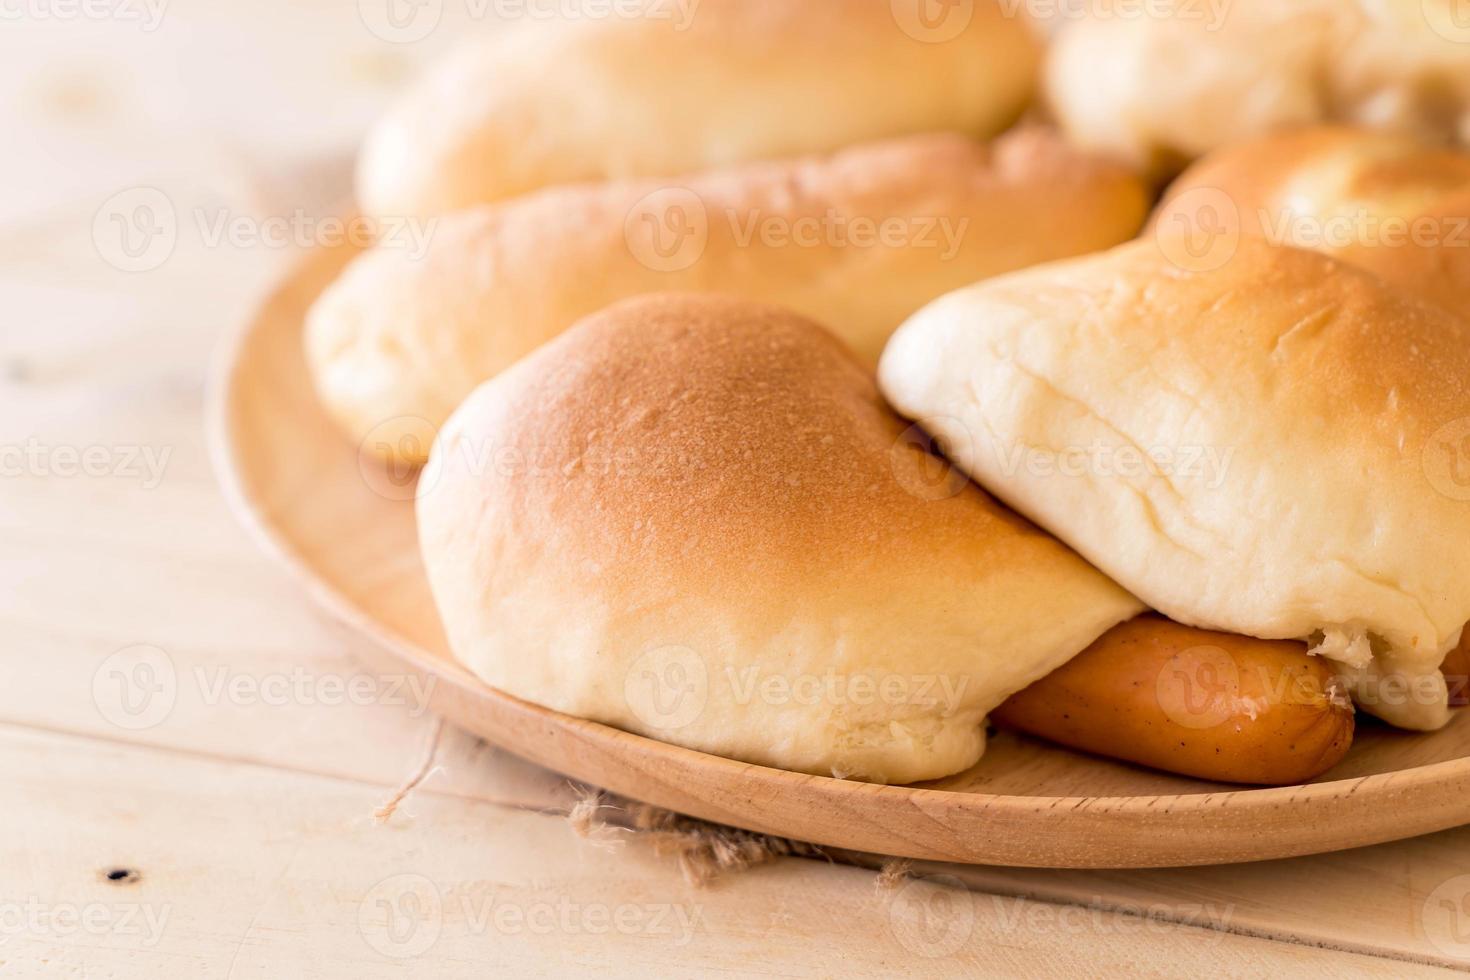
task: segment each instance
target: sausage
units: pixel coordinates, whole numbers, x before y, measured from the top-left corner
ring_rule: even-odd
[[[1308,655],[1304,643],[1263,640],[1187,627],[1150,613],[1115,627],[1069,662],[1005,701],[991,716],[994,723],[1082,750],[1208,780],[1269,785],[1296,784],[1320,775],[1342,759],[1350,747],[1354,730],[1354,708],[1330,661]]]

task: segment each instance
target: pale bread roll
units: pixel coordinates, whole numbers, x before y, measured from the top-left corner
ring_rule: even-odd
[[[867,363],[874,365],[888,335],[908,315],[933,297],[986,276],[1119,243],[1137,232],[1149,207],[1143,184],[1127,171],[1069,151],[1051,132],[1025,129],[988,146],[951,134],[909,137],[845,150],[833,156],[757,165],[666,181],[617,182],[559,188],[438,220],[426,255],[383,245],[358,258],[315,304],[307,320],[307,355],[322,402],[357,443],[418,463],[429,445],[422,433],[438,426],[473,388],[588,314],[624,297],[661,290],[722,291],[778,303],[834,326]]]
[[[421,480],[417,508],[422,552],[435,599],[457,658],[493,687],[551,708],[730,758],[805,772],[898,783],[944,776],[972,765],[983,751],[985,713],[1142,609],[1139,603],[1060,544],[1003,508],[925,450],[925,442],[884,404],[869,373],[825,330],[780,308],[720,296],[658,295],[629,300],[594,315],[476,390],[445,427]]]
[[[955,130],[982,138],[998,132],[1017,117],[1033,90],[1041,52],[1024,19],[1003,15],[999,0],[975,0],[932,11],[927,0],[700,0],[687,11],[665,0],[647,0],[643,15],[534,20],[466,44],[409,91],[372,130],[359,159],[357,182],[360,207],[369,215],[403,217],[442,214],[560,183],[685,173],[748,161],[832,150],[853,143],[924,131]]]
[[[938,434],[952,459],[992,492],[1060,538],[1152,607],[1182,623],[1270,639],[1306,638],[1318,652],[1348,665],[1361,706],[1404,728],[1435,729],[1448,719],[1444,681],[1437,669],[1470,613],[1470,324],[1326,256],[1242,237],[1232,258],[1212,271],[1187,272],[1151,237],[1103,253],[1014,273],[943,297],[916,314],[893,336],[880,365],[881,388],[895,407]]]
[[[1163,0],[1168,16],[1130,16],[1105,10],[1065,23],[1048,52],[1044,84],[1047,102],[1069,136],[1080,146],[1109,152],[1164,174],[1213,149],[1279,128],[1316,122],[1351,122],[1405,132],[1443,142],[1470,142],[1470,23],[1458,27],[1451,0],[1426,0],[1400,4],[1385,0]]]
[[[1261,236],[1275,244],[1315,249],[1355,265],[1461,314],[1470,313],[1470,152],[1431,145],[1407,136],[1351,127],[1319,126],[1273,134],[1216,150],[1189,168],[1171,185],[1153,220],[1157,228],[1199,230],[1220,215],[1226,226],[1235,222],[1241,233]]]

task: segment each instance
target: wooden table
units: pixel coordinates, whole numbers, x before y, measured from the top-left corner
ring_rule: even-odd
[[[449,729],[430,777],[387,824],[372,812],[418,763],[433,722],[396,678],[362,672],[362,641],[326,620],[236,526],[215,487],[201,428],[202,386],[212,349],[341,201],[351,149],[367,120],[410,69],[473,24],[474,5],[441,4],[441,26],[417,44],[386,41],[367,27],[373,3],[260,0],[251,5],[174,0],[156,23],[143,0],[83,6],[28,1],[4,7],[0,30],[0,310],[0,646],[6,682],[0,686],[0,974],[90,977],[377,976],[521,974],[887,976],[911,973],[1257,975],[1309,969],[1388,978],[1470,967],[1470,829],[1333,856],[1250,866],[1179,871],[1090,873],[935,867],[884,891],[869,868],[792,857],[696,889],[638,839],[601,844],[576,838],[563,816],[573,797],[565,781]],[[121,238],[142,234],[161,197],[175,240]],[[154,673],[120,672],[116,652],[143,645]]]

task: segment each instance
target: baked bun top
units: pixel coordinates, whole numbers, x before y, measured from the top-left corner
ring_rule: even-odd
[[[950,294],[922,309],[894,335],[879,366],[882,389],[897,409],[939,434],[957,463],[992,492],[1061,538],[1142,600],[1179,622],[1271,639],[1305,638],[1320,652],[1350,666],[1363,707],[1405,727],[1434,728],[1448,720],[1444,683],[1436,668],[1470,616],[1470,328],[1457,317],[1331,258],[1244,236],[1220,265],[1195,271],[1185,242],[1151,236],[1098,255],[1027,269]]]
[[[749,161],[827,151],[856,142],[928,131],[952,130],[983,138],[1000,131],[1018,116],[1034,90],[1041,48],[1022,18],[1006,16],[998,0],[973,0],[928,19],[928,0],[843,0],[835,3],[782,0],[634,0],[605,17],[535,18],[465,43],[406,93],[371,131],[360,156],[357,178],[359,204],[366,214],[399,217],[445,213],[555,184],[684,173]]]
[[[1204,225],[1220,216],[1227,222],[1238,222],[1241,233],[1263,236],[1275,244],[1318,250],[1375,273],[1385,279],[1462,314],[1470,311],[1470,153],[1426,143],[1412,137],[1351,127],[1319,126],[1273,134],[1216,150],[1189,168],[1171,185],[1154,218],[1154,227]]]
[[[929,452],[924,437],[886,407],[869,375],[825,329],[779,308],[716,296],[657,295],[625,301],[588,318],[477,390],[444,426],[423,476],[417,507],[423,556],[452,647],[461,660],[494,687],[559,710],[725,756],[795,770],[891,782],[935,778],[970,766],[983,750],[983,716],[1004,698],[1049,672],[1142,606],[1061,544],[1002,507]]]
[[[1152,6],[1150,16],[1126,16],[1102,0],[1097,14],[1067,20],[1047,53],[1044,86],[1047,100],[1066,131],[1079,146],[1112,152],[1164,175],[1212,149],[1281,128],[1317,122],[1353,123],[1401,132],[1440,142],[1470,143],[1470,28],[1461,23],[1453,0],[1389,3],[1362,0],[1240,0],[1214,5],[1188,0],[1168,0]]]

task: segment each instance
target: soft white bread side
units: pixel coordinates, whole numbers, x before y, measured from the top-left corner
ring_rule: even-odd
[[[1012,514],[927,451],[925,442],[884,404],[869,373],[826,330],[779,308],[722,297],[660,295],[628,300],[585,320],[476,391],[443,429],[421,480],[417,508],[423,558],[453,651],[479,677],[503,691],[558,710],[727,757],[799,771],[903,783],[948,775],[974,764],[984,746],[983,718],[993,706],[1075,655],[1106,630],[1139,612],[1140,604],[1059,543]]]
[[[1120,17],[1098,15],[1065,24],[1049,46],[1044,73],[1045,98],[1061,127],[1077,145],[1108,153],[1159,173],[1167,173],[1204,152],[1234,140],[1284,126],[1321,120],[1327,112],[1318,80],[1336,18],[1329,4],[1277,4],[1270,0],[1242,0],[1228,5],[1217,23],[1205,16],[1208,6],[1179,0],[1163,5],[1173,10],[1170,16]]]
[[[1155,228],[1201,229],[1223,211],[1221,228],[1238,221],[1240,233],[1265,237],[1273,243],[1318,250],[1364,269],[1461,314],[1470,313],[1470,153],[1428,144],[1412,137],[1352,127],[1318,126],[1286,131],[1224,147],[1199,160],[1172,183],[1153,220]]]
[[[687,11],[664,0],[643,0],[641,14],[535,21],[466,44],[409,91],[372,130],[360,156],[357,183],[360,208],[369,215],[405,217],[446,213],[558,183],[678,174],[754,160],[828,151],[857,142],[926,131],[954,130],[982,138],[997,133],[1017,116],[1034,89],[1040,47],[1023,18],[1004,16],[998,0],[974,0],[926,19],[925,0],[843,0],[837,3],[784,0],[701,0]]]
[[[1397,5],[1357,0],[1240,0],[1218,5],[1185,0],[1166,0],[1167,16],[1122,16],[1107,12],[1065,23],[1047,54],[1044,83],[1047,101],[1068,135],[1081,147],[1107,151],[1164,174],[1217,147],[1283,127],[1314,122],[1350,122],[1410,133],[1440,142],[1470,141],[1470,27],[1456,27],[1450,0]]]
[[[990,275],[1119,243],[1135,233],[1148,210],[1143,183],[1125,170],[1070,151],[1052,132],[1023,129],[987,146],[953,134],[908,137],[844,150],[833,156],[745,166],[675,181],[614,182],[557,188],[438,220],[426,255],[383,244],[357,259],[314,305],[307,322],[308,358],[322,401],[357,443],[375,431],[373,443],[419,463],[428,444],[406,436],[440,425],[473,388],[583,317],[621,298],[653,291],[721,291],[781,304],[828,324],[872,366],[888,336],[904,318],[935,296]]]
[[[1470,496],[1465,448],[1470,437],[1470,324],[1326,256],[1242,237],[1233,258],[1209,272],[1183,271],[1151,237],[1100,254],[1014,273],[946,296],[920,311],[894,335],[879,367],[882,389],[896,408],[938,434],[951,457],[982,485],[1053,533],[1150,605],[1182,623],[1270,639],[1307,638],[1317,651],[1349,666],[1361,705],[1401,727],[1432,729],[1449,717],[1439,664],[1470,617]]]

